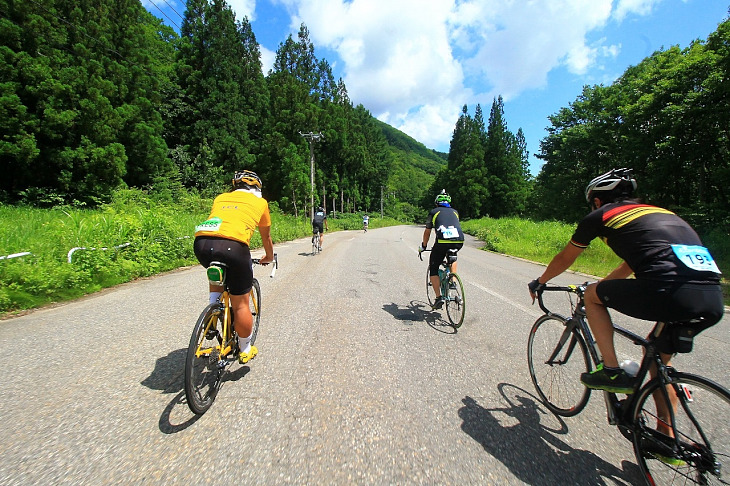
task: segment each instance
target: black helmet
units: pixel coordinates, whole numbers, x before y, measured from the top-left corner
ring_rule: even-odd
[[[614,169],[593,179],[588,185],[585,190],[586,201],[590,204],[592,199],[600,196],[594,193],[599,192],[605,196],[614,196],[618,195],[627,196],[631,196],[637,187],[637,182],[632,176],[632,169],[624,168],[619,169]]]

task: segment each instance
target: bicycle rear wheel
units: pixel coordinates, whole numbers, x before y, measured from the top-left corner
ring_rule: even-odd
[[[634,437],[634,451],[645,480],[649,485],[696,484],[730,484],[730,397],[730,392],[716,383],[699,376],[671,371],[670,393],[677,394],[678,403],[674,418],[679,445],[654,430],[659,420],[654,396],[663,401],[659,382],[655,379],[641,389],[632,416],[636,430]]]
[[[194,328],[187,351],[184,378],[185,393],[188,405],[192,412],[199,415],[205,413],[211,406],[220,387],[222,371],[218,366],[223,339],[221,335],[223,315],[220,304],[209,304],[201,314]]]
[[[460,327],[463,323],[465,312],[465,298],[463,285],[460,278],[457,274],[453,273],[449,276],[448,292],[447,294],[446,305],[447,315],[452,325],[455,329]]]
[[[537,319],[530,332],[527,351],[530,376],[537,392],[548,409],[560,416],[573,416],[581,412],[589,400],[590,392],[580,381],[581,373],[592,370],[585,341],[576,328],[567,328],[567,320],[553,315],[544,315]]]
[[[312,255],[316,255],[319,251],[319,246],[320,238],[319,233],[317,233],[313,236],[312,243]]]
[[[427,297],[429,305],[433,306],[434,302],[435,302],[436,296],[435,291],[431,283],[430,278],[430,271],[428,267],[426,270],[426,287]]]
[[[254,278],[253,281],[253,285],[249,297],[249,306],[253,319],[253,323],[251,339],[252,346],[255,342],[259,329],[261,305],[261,292],[258,280]]]

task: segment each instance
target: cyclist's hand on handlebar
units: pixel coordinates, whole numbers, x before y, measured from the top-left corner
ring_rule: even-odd
[[[422,258],[422,255],[421,257],[422,252],[426,250],[426,246],[422,244],[420,244],[418,248],[418,252],[419,258],[423,259]]]
[[[546,285],[545,283],[540,283],[538,278],[528,283],[528,288],[532,299],[532,303],[534,304],[537,294],[543,291]]]
[[[273,262],[274,260],[274,256],[267,256],[269,255],[265,256],[259,260],[259,264],[264,266],[269,264]]]

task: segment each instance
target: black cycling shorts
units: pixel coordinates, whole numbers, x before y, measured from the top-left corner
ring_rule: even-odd
[[[207,269],[212,261],[217,261],[227,264],[226,279],[230,293],[234,295],[243,295],[251,291],[253,280],[253,271],[250,250],[246,244],[237,241],[219,237],[195,237],[194,252],[199,262]]]
[[[463,241],[458,243],[435,243],[432,248],[429,263],[429,275],[434,276],[438,275],[438,270],[441,264],[444,260],[449,250],[454,249],[458,252],[463,246]]]
[[[324,233],[323,222],[318,222],[320,223],[314,222],[312,223],[313,233],[313,234],[317,234],[318,233],[322,234]]]
[[[598,284],[596,290],[599,299],[608,307],[632,317],[644,320],[666,322],[687,321],[699,318],[705,319],[698,325],[693,325],[696,334],[720,321],[724,312],[722,289],[719,284],[699,284],[675,282],[666,282],[638,279],[618,279],[603,281]],[[666,332],[667,336],[660,336],[659,350],[670,355],[676,351]]]

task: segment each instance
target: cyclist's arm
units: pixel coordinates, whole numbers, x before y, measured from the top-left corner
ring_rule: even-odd
[[[543,273],[539,278],[539,282],[543,284],[562,273],[570,267],[584,250],[584,248],[581,248],[569,242],[564,249],[559,253],[555,255]]]
[[[422,245],[425,249],[427,247],[431,232],[431,228],[426,228],[424,231],[422,239]]]
[[[621,264],[605,277],[601,280],[625,279],[632,275],[633,271],[629,265],[625,261],[621,263]]]
[[[259,225],[259,230],[261,237],[263,246],[266,253],[265,257],[260,260],[262,264],[270,263],[274,261],[273,241],[272,240],[270,231],[271,227],[269,226],[263,226]]]

